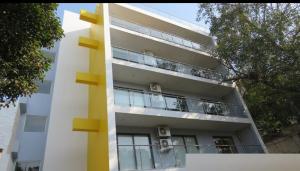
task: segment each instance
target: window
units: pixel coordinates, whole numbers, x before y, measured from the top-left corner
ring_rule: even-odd
[[[27,115],[26,118],[25,126],[24,128],[24,132],[43,132],[45,131],[45,127],[47,119],[47,117],[45,116],[39,116],[31,115]]]
[[[23,114],[27,112],[27,104],[25,103],[20,103],[20,113]]]
[[[122,170],[141,170],[152,169],[154,168],[153,161],[152,153],[150,145],[150,141],[149,136],[145,135],[138,135],[120,134],[117,139],[118,143],[118,147],[119,169]]]
[[[218,153],[237,153],[237,150],[234,144],[233,138],[231,137],[223,137],[215,136],[213,137],[214,141],[214,142],[218,151]]]
[[[186,153],[199,153],[199,149],[197,145],[196,137],[194,136],[172,136],[172,141],[175,155],[176,165],[176,166],[181,167],[185,166],[185,157]]]
[[[0,148],[0,160],[2,155],[3,150],[4,149]]]
[[[51,89],[51,81],[49,80],[45,80],[41,82],[38,82],[38,87],[39,85],[38,92],[38,93],[42,93],[49,94]]]

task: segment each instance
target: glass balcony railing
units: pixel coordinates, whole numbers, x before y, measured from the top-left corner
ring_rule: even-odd
[[[222,74],[217,72],[213,70],[208,69],[195,66],[181,63],[168,60],[158,57],[139,53],[119,48],[114,47],[113,50],[113,56],[114,58],[123,60],[137,63],[145,65],[168,70],[186,74],[198,77],[215,80],[220,81],[224,81],[222,80],[226,79],[226,74]]]
[[[115,87],[114,94],[115,104],[122,106],[131,106],[138,107],[159,109],[164,110],[177,111],[198,113],[203,114],[218,115],[225,116],[242,117],[246,118],[247,116],[244,109],[237,105],[232,105],[226,104],[222,102],[212,102],[205,100],[189,98],[181,96],[166,94],[162,93],[146,92],[145,91],[126,88],[119,87]]]
[[[186,154],[197,154],[208,153],[212,154],[217,153],[265,153],[260,145],[223,145],[222,147],[219,145],[218,147],[214,145],[168,145],[162,148],[159,144],[151,145],[122,145],[118,144],[118,150],[119,170],[143,170],[160,169],[177,168],[181,168],[185,167],[186,163]],[[223,151],[220,151],[221,148]]]
[[[111,24],[117,26],[124,28],[141,33],[153,37],[157,38],[173,43],[200,51],[207,52],[210,50],[210,47],[206,46],[206,45],[193,42],[193,41],[182,38],[168,33],[165,33],[161,31],[136,24],[126,21],[112,17],[109,19],[111,20]]]

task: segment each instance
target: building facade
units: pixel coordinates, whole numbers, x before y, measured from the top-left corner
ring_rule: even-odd
[[[38,81],[38,88],[37,92],[30,97],[21,97],[18,103],[20,110],[18,117],[19,117],[19,121],[16,125],[15,138],[12,145],[13,146],[12,155],[14,159],[13,161],[15,170],[19,171],[36,170],[41,170],[43,163],[48,124],[49,117],[50,111],[53,85],[56,66],[56,54],[58,46],[57,42],[54,48],[48,49],[41,49],[44,54],[52,59],[51,69],[46,73],[44,81]]]
[[[36,170],[41,170],[43,162],[47,133],[48,121],[50,110],[53,84],[56,66],[56,54],[59,43],[56,43],[53,49],[42,49],[42,53],[52,59],[52,63],[49,71],[47,72],[43,81],[38,82],[38,90],[30,97],[23,97],[19,98],[15,105],[11,104],[8,108],[2,108],[0,111],[0,146],[3,156],[0,160],[0,171],[11,171],[15,170],[20,171],[26,171],[31,169]]]
[[[50,115],[43,170],[47,171],[58,170],[72,171],[93,170],[165,170],[170,169],[181,171],[185,170],[186,158],[187,154],[222,153],[263,153],[267,152],[264,144],[256,128],[249,112],[234,82],[221,82],[228,74],[218,59],[211,57],[207,51],[215,45],[211,36],[197,27],[193,27],[126,4],[99,4],[96,8],[96,12],[83,11],[79,14],[65,11],[63,25],[65,36],[60,42]]]
[[[19,122],[20,118],[20,110],[18,102],[16,102],[16,105],[11,104],[8,108],[4,108],[0,110],[0,170],[3,171],[9,171],[13,170],[15,164],[14,163],[15,159],[12,155],[12,154],[14,150],[13,145],[15,141],[16,137],[17,126]]]

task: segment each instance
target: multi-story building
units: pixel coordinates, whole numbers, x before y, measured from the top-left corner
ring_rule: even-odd
[[[125,4],[99,4],[94,13],[83,11],[79,14],[65,11],[63,22],[65,37],[61,40],[57,57],[57,63],[50,114],[47,140],[43,167],[43,171],[59,171],[108,170],[112,171],[123,170],[185,170],[186,156],[191,153],[200,155],[204,153],[263,153],[267,151],[255,126],[248,110],[234,82],[220,82],[229,75],[218,59],[214,58],[208,53],[209,49],[214,47],[214,42],[211,36],[198,28]],[[73,131],[85,131],[89,133],[76,132]]]
[[[49,71],[45,75],[44,81],[37,82],[38,86],[38,91],[29,97],[20,97],[14,105],[12,104],[7,108],[2,108],[0,111],[0,148],[4,149],[3,152],[3,157],[0,161],[0,170],[3,171],[21,170],[26,171],[31,169],[36,170],[40,170],[43,162],[47,133],[48,119],[50,112],[53,82],[56,65],[56,60],[55,58],[58,46],[58,41],[53,49],[41,49],[44,54],[52,59],[52,63]]]
[[[13,147],[13,155],[15,159],[16,163],[16,168],[26,171],[31,169],[38,170],[42,167],[44,155],[46,139],[47,137],[47,130],[50,111],[53,85],[56,66],[56,58],[55,58],[58,46],[58,43],[56,43],[55,47],[50,49],[41,49],[44,54],[52,59],[51,69],[46,73],[44,80],[37,83],[39,88],[37,92],[30,97],[22,97],[19,99],[20,111],[20,115],[19,122],[17,126],[16,137]]]
[[[2,162],[0,171],[4,170],[11,171],[17,168],[26,171],[31,168],[37,170],[41,168],[43,160],[47,133],[47,126],[51,103],[52,89],[56,64],[55,56],[58,46],[58,41],[53,49],[41,49],[44,54],[52,59],[52,63],[49,71],[45,75],[44,81],[37,82],[38,86],[38,91],[29,97],[22,97],[18,99],[14,106],[12,103],[8,108],[2,108],[0,111],[0,128],[1,126],[0,138],[1,146],[7,147],[3,149],[4,157],[0,161]]]

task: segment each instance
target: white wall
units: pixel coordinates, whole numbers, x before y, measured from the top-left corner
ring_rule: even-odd
[[[80,47],[78,43],[79,36],[89,36],[89,30],[90,24],[79,19],[79,14],[73,13],[65,10],[64,15],[63,26],[65,37],[61,40],[57,60],[57,66],[52,98],[52,104],[50,114],[47,140],[44,160],[43,171],[86,171],[87,151],[87,133],[79,132],[72,132],[72,121],[74,117],[87,117],[88,97],[88,87],[85,85],[75,83],[76,72],[88,72],[89,56],[89,52],[88,48]]]
[[[2,108],[0,111],[0,146],[3,150],[2,154],[0,157],[0,171],[11,171],[13,168],[13,164],[11,158],[11,153],[13,149],[13,145],[15,138],[18,123],[20,114],[18,102],[16,102],[16,106],[11,105],[9,108]]]
[[[300,171],[300,155],[296,154],[229,154],[231,155],[225,154],[188,154],[186,158],[186,171],[194,171],[198,170],[209,171]]]

